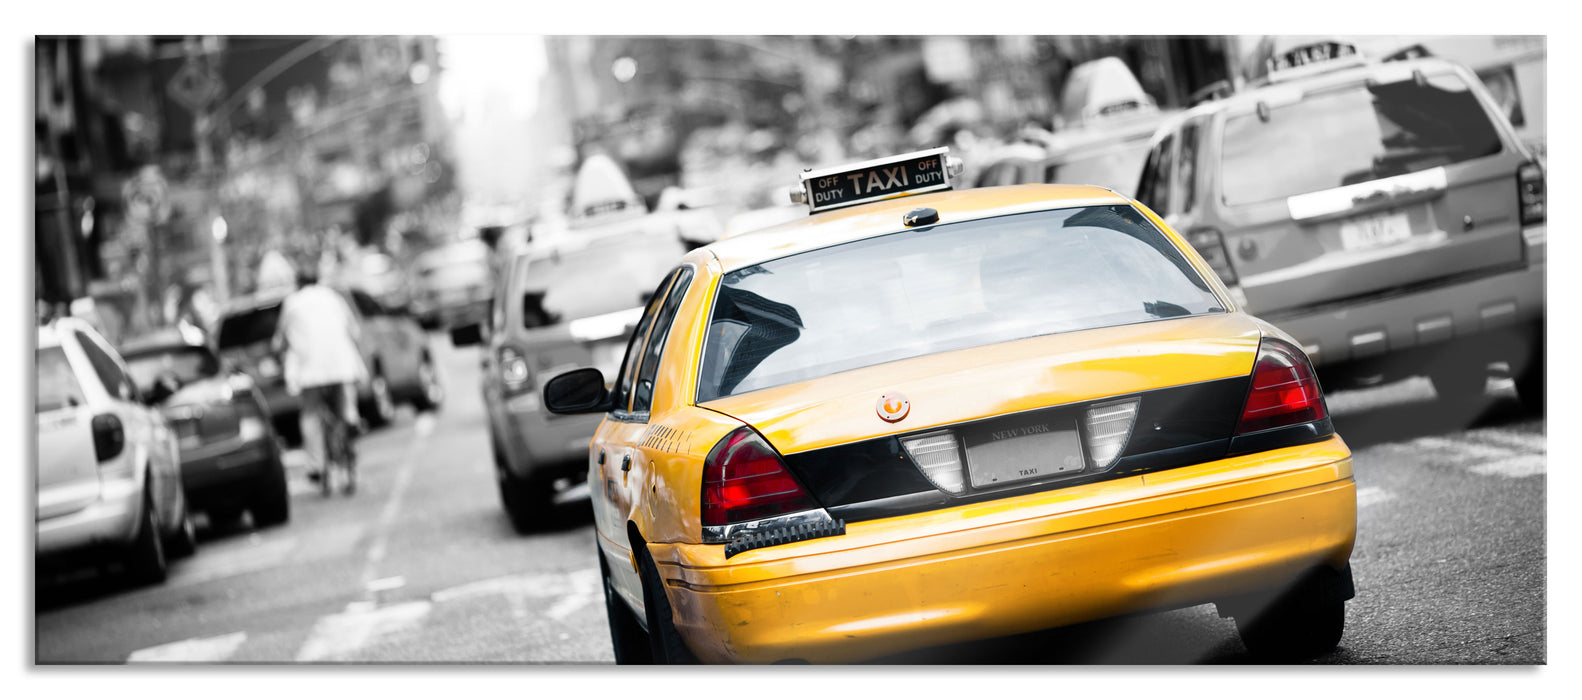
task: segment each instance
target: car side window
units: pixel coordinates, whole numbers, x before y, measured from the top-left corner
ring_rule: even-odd
[[[1179,193],[1176,203],[1181,213],[1191,212],[1196,193],[1197,161],[1200,137],[1199,130],[1199,122],[1193,121],[1186,124],[1181,133],[1181,148],[1177,164],[1177,173]]]
[[[1148,155],[1137,191],[1137,197],[1140,202],[1162,216],[1168,212],[1169,181],[1173,174],[1173,160],[1174,134],[1166,136]]]
[[[647,413],[650,409],[658,367],[666,340],[680,304],[693,278],[693,269],[689,266],[683,266],[674,273],[675,280],[656,316],[641,356],[642,361],[635,379],[632,413]]]
[[[354,304],[358,312],[365,317],[371,317],[383,315],[385,314],[383,307],[375,300],[364,292],[353,290],[350,293]]]
[[[116,361],[90,337],[80,331],[75,331],[75,335],[79,345],[88,359],[91,366],[107,392],[123,400],[136,401],[138,396],[131,380]]]
[[[642,316],[628,341],[628,345],[613,395],[614,412],[618,414],[627,414],[632,394],[632,388],[645,340],[665,297],[665,293],[674,280],[675,273],[666,276],[653,293]]]

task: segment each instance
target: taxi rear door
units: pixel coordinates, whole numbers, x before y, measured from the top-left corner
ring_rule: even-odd
[[[633,514],[635,493],[641,489],[651,471],[640,446],[648,429],[653,378],[658,358],[658,348],[667,334],[679,301],[680,291],[671,292],[680,270],[668,274],[653,294],[632,334],[613,392],[614,408],[601,424],[590,444],[589,482],[601,544],[601,552],[611,573],[613,586],[633,610],[643,611],[641,582],[634,564],[626,527]]]

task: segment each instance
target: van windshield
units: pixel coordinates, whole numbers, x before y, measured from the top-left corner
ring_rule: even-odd
[[[1224,311],[1209,286],[1168,239],[1131,206],[1117,205],[1032,212],[895,233],[802,253],[730,272],[721,281],[706,338],[697,400],[701,402],[896,360],[1042,335]]]
[[[521,290],[522,325],[526,328],[537,328],[644,306],[645,298],[685,254],[685,247],[672,230],[638,228],[626,233],[601,236],[584,246],[538,254],[517,267],[513,288]]]
[[[1421,84],[1413,79],[1389,83],[1361,84],[1307,95],[1296,103],[1268,108],[1266,121],[1254,112],[1227,118],[1222,137],[1222,198],[1230,206],[1251,204],[1419,171],[1498,153],[1502,147],[1498,132],[1465,82],[1453,72],[1427,76]]]

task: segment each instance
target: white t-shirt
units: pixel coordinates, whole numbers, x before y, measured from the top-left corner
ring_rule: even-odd
[[[297,393],[302,388],[341,383],[362,382],[368,375],[358,344],[359,330],[351,310],[340,294],[324,286],[310,285],[298,290],[283,300],[277,326],[287,344],[283,369],[289,393]]]

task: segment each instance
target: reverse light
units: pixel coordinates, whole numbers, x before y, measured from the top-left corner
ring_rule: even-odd
[[[706,526],[720,526],[819,508],[811,496],[795,479],[776,453],[758,433],[745,426],[724,437],[711,451],[705,460],[702,483],[702,523]]]
[[[945,430],[902,439],[902,446],[928,479],[938,488],[952,494],[961,494],[965,488],[965,478],[958,440],[951,431]]]
[[[1095,470],[1104,471],[1111,467],[1119,457],[1128,441],[1134,426],[1140,399],[1132,398],[1121,401],[1096,405],[1088,409],[1085,415],[1083,435],[1089,457]]]
[[[511,347],[502,347],[499,352],[499,361],[501,377],[507,391],[513,394],[532,389],[529,384],[530,374],[526,357],[522,353]]]
[[[1251,385],[1237,429],[1237,435],[1320,420],[1327,416],[1327,410],[1315,374],[1306,356],[1295,346],[1280,340],[1266,337],[1262,340],[1253,372]]]
[[[1546,221],[1546,186],[1545,175],[1542,167],[1535,163],[1525,163],[1518,169],[1518,190],[1520,213],[1520,224],[1525,225],[1540,223]]]
[[[1238,283],[1238,277],[1232,265],[1221,234],[1218,230],[1205,228],[1195,230],[1187,234],[1186,238],[1226,285],[1233,286]]]

